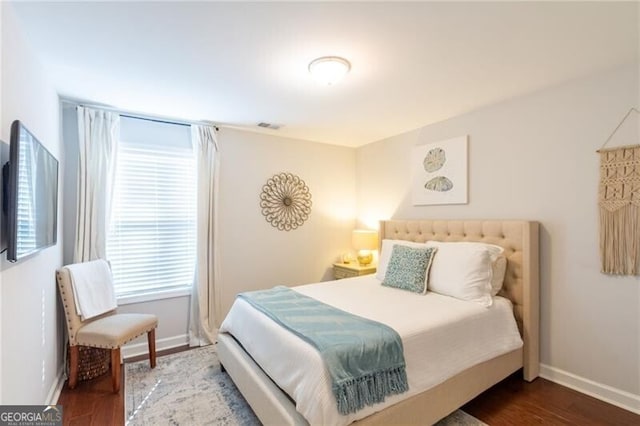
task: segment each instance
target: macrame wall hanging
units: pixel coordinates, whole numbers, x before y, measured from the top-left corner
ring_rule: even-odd
[[[602,269],[603,273],[618,275],[640,275],[640,145],[633,145],[610,148],[604,148],[627,118],[634,112],[640,114],[636,108],[632,107],[598,152],[600,156],[599,206],[600,214],[600,250]]]

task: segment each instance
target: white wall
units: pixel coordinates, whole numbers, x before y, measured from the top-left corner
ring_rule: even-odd
[[[4,5],[0,3],[0,123],[3,123],[2,104],[3,83],[2,78],[3,73],[2,70],[2,63],[3,39],[2,32],[3,13]],[[2,293],[0,290],[0,383],[3,383],[2,356],[3,347],[2,342]],[[5,149],[6,145],[2,142],[2,152],[0,152],[0,166],[4,164],[5,159],[9,157]],[[0,214],[0,230],[5,229],[4,228],[4,215]],[[0,405],[3,401],[2,394],[2,386],[0,386]],[[5,247],[5,241],[0,237],[1,242],[0,247]],[[2,274],[0,270],[0,289],[2,286]],[[0,231],[1,235],[4,231]]]
[[[351,232],[355,223],[355,149],[265,135],[230,129],[221,129],[219,136],[221,159],[219,198],[220,214],[219,220],[222,299],[222,308],[219,319],[224,317],[238,292],[267,288],[277,285],[294,285],[332,279],[332,263],[337,261],[341,253],[351,249]],[[311,215],[301,228],[290,231],[280,231],[270,225],[261,214],[259,196],[268,178],[280,172],[290,172],[302,178],[310,188],[313,203]]]
[[[190,296],[181,296],[151,301],[122,305],[118,307],[118,313],[138,313],[153,314],[157,316],[159,323],[156,332],[156,346],[158,350],[181,346],[188,344],[188,323],[190,304]],[[128,343],[123,349],[123,357],[126,358],[142,354],[146,354],[148,350],[146,334]]]
[[[609,277],[599,273],[597,189],[599,173],[599,157],[595,153],[631,106],[639,106],[638,67],[633,65],[508,101],[362,147],[357,150],[358,218],[365,224],[388,218],[509,218],[541,221],[541,362],[550,368],[542,368],[549,375],[557,372],[557,378],[569,377],[567,373],[595,382],[595,388],[613,387],[613,393],[640,411],[640,279],[636,277]],[[411,181],[410,158],[412,146],[434,142],[462,135],[469,135],[469,205],[413,206],[409,190]],[[610,146],[639,143],[636,120],[625,126]]]
[[[61,333],[58,312],[58,299],[55,280],[55,269],[62,264],[62,244],[58,244],[15,264],[8,263],[4,254],[0,263],[2,281],[0,301],[1,337],[2,404],[40,404],[51,402],[61,365]],[[62,152],[59,136],[59,112],[57,95],[32,51],[23,38],[11,5],[2,2],[2,91],[1,95],[2,115],[0,136],[4,141],[8,141],[11,122],[16,119],[22,120],[32,133],[61,161]],[[64,163],[60,162],[60,170],[64,170]],[[59,221],[58,236],[62,235]]]

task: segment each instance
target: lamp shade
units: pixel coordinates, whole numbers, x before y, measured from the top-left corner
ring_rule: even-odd
[[[374,250],[378,248],[378,235],[376,231],[366,230],[354,230],[352,234],[352,241],[353,247],[357,250]]]

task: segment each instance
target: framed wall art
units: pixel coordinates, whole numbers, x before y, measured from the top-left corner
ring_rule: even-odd
[[[412,154],[412,200],[414,205],[468,204],[468,180],[467,135],[429,144],[414,146]]]
[[[279,230],[289,231],[294,230],[303,225],[311,213],[312,200],[310,191],[304,180],[297,176],[291,173],[280,173],[269,178],[263,187],[260,196],[260,206],[264,217],[271,225]]]

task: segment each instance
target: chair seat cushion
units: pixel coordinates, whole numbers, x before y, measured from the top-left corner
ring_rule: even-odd
[[[158,321],[156,316],[148,314],[114,314],[91,322],[80,328],[76,335],[76,341],[78,345],[107,348],[116,348],[121,346],[139,336],[157,327]]]

